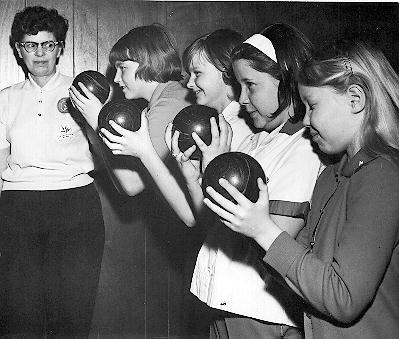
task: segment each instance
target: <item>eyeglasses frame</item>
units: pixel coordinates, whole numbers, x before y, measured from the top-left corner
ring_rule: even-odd
[[[26,52],[29,53],[35,53],[40,45],[41,46],[43,51],[48,52],[53,52],[56,46],[60,44],[63,46],[64,41],[59,41],[47,40],[49,41],[44,41],[39,43],[37,42],[28,41],[22,42],[17,42],[18,45],[23,47]],[[54,48],[51,50],[47,50],[43,49],[43,44],[48,43],[50,42],[54,43]],[[30,51],[27,50],[25,44],[27,44],[28,43],[34,43],[36,47],[34,50]]]

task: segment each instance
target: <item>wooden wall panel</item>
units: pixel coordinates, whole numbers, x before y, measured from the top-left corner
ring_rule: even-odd
[[[139,1],[120,0],[112,2],[106,1],[97,1],[98,23],[98,46],[99,71],[109,74],[109,78],[113,76],[113,70],[109,69],[108,56],[109,52],[114,44],[125,34],[131,29],[137,26],[150,24],[156,22],[165,24],[165,6],[164,2],[147,2]]]
[[[256,2],[213,2],[209,1],[193,2],[180,1],[176,2],[170,1],[166,2],[167,10],[166,25],[172,32],[176,38],[181,53],[195,38],[221,28],[228,28],[236,30],[246,36],[250,35],[256,31]],[[252,21],[247,19],[252,17]]]
[[[394,3],[365,3],[359,6],[353,3],[345,3],[338,7],[338,18],[339,36],[344,37],[357,37],[370,39],[374,43],[381,49],[392,65],[399,74],[399,60],[398,56],[399,46],[399,2]]]
[[[121,36],[127,32],[130,26],[130,18],[128,18],[132,9],[127,1],[123,1],[113,2],[101,1],[97,3],[98,9],[97,8],[98,17],[98,61],[99,59],[98,66],[99,71],[105,74],[109,72],[108,65],[108,55],[113,45]],[[115,5],[116,2],[119,5]]]
[[[240,32],[246,37],[258,32],[258,24],[257,7],[257,3],[237,2],[239,5],[238,11],[235,14],[232,25],[232,29],[235,29]]]
[[[18,65],[12,49],[9,44],[9,38],[11,31],[11,26],[15,13],[23,9],[25,4],[25,0],[17,0],[15,1],[0,1],[0,21],[1,25],[0,44],[0,89],[6,87],[23,80],[24,78],[24,74],[22,70]]]
[[[246,3],[240,2],[207,2],[205,6],[200,6],[199,19],[201,28],[204,33],[208,33],[220,28],[228,28],[236,30],[246,36],[254,32],[255,27],[254,26],[255,20],[248,20],[248,14],[253,14],[249,17],[255,18],[255,12],[250,10],[254,7],[254,3],[250,2]],[[245,10],[243,14],[243,9]]]
[[[185,48],[196,38],[203,34],[204,34],[202,29],[200,26],[199,16],[200,4],[197,2],[166,2],[166,24],[176,38],[179,50],[182,55]]]
[[[98,37],[97,4],[96,0],[74,0],[73,27],[71,27],[71,33],[73,36],[74,47],[73,52],[73,75],[75,76],[81,72],[87,70],[98,70]]]
[[[338,31],[339,27],[337,24],[338,7],[336,3],[315,4],[313,3],[297,3],[293,2],[284,6],[279,2],[275,3],[270,3],[257,6],[257,23],[260,31],[261,30],[272,23],[281,22],[293,25],[303,32],[312,42],[320,44],[329,43],[333,38],[338,36]]]

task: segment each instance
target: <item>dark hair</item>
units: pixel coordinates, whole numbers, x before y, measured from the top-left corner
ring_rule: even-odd
[[[243,40],[242,34],[230,29],[219,29],[209,34],[203,35],[192,42],[185,50],[183,54],[183,66],[188,74],[190,66],[194,57],[198,55],[203,57],[217,68],[222,74],[223,80],[226,85],[233,85],[234,81],[234,76],[231,69],[231,54],[235,46],[239,45]]]
[[[118,40],[111,50],[109,56],[110,63],[114,66],[117,61],[124,61],[129,60],[137,62],[139,66],[136,72],[136,78],[142,79],[146,81],[155,81],[163,83],[173,80],[178,81],[182,79],[181,68],[181,62],[174,37],[165,27],[159,24],[153,24],[146,26],[141,26],[134,28]]]
[[[68,20],[59,14],[56,9],[49,9],[39,6],[35,6],[31,7],[27,7],[15,15],[11,30],[10,43],[13,47],[16,42],[20,42],[24,35],[35,35],[42,31],[46,31],[54,34],[56,41],[63,41],[63,47],[65,44],[66,34],[68,30]]]
[[[345,93],[349,86],[356,84],[362,87],[366,97],[365,106],[365,117],[362,125],[361,146],[371,155],[378,155],[391,157],[398,161],[399,139],[399,77],[381,51],[371,43],[349,40],[341,40],[315,55],[302,70],[299,76],[299,83],[306,86],[318,87],[329,86],[339,93]]]
[[[253,46],[244,42],[235,48],[232,54],[232,61],[243,59],[248,60],[252,68],[260,72],[268,73],[276,79],[280,81],[278,89],[278,100],[279,106],[272,116],[277,116],[292,103],[294,110],[294,117],[290,117],[293,122],[303,120],[305,113],[305,108],[300,98],[297,83],[297,78],[300,70],[303,66],[311,57],[313,50],[313,46],[309,39],[295,27],[281,23],[277,23],[267,27],[260,33],[266,37],[271,41],[275,51],[277,63],[271,59],[265,54]]]

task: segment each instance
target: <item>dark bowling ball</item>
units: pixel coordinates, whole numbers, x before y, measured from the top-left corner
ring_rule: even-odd
[[[193,145],[197,145],[191,135],[195,131],[201,139],[208,145],[210,144],[212,140],[210,120],[211,117],[215,117],[218,124],[218,114],[215,109],[201,105],[191,105],[182,109],[175,117],[173,121],[173,126],[172,133],[177,129],[180,133],[178,142],[179,148],[183,152]],[[198,160],[201,158],[201,151],[197,148],[189,159]]]
[[[99,113],[98,119],[98,123],[99,129],[104,128],[114,134],[121,136],[109,125],[109,120],[112,120],[124,128],[132,131],[136,131],[140,128],[141,122],[141,111],[139,107],[131,100],[125,99],[117,99],[119,100],[114,100],[107,103],[103,106]]]
[[[110,92],[110,84],[107,79],[104,75],[96,71],[91,70],[87,70],[77,75],[74,79],[72,84],[81,94],[85,96],[84,92],[83,92],[78,84],[79,81],[84,84],[90,92],[92,92],[100,101],[100,102],[104,104],[108,97]]]
[[[230,152],[219,155],[209,163],[204,172],[202,180],[202,188],[204,195],[213,201],[212,199],[205,190],[209,185],[226,198],[233,202],[237,203],[231,196],[218,182],[220,178],[224,178],[231,184],[234,186],[250,200],[253,202],[257,202],[259,195],[259,190],[257,180],[260,177],[266,183],[266,176],[260,164],[253,157],[241,152]]]

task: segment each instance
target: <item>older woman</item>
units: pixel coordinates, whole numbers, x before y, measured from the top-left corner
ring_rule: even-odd
[[[16,14],[12,25],[11,41],[27,74],[27,80],[0,91],[0,161],[1,179],[0,218],[1,222],[0,259],[5,299],[1,301],[2,312],[2,334],[33,336],[46,333],[53,335],[88,335],[98,283],[104,240],[104,225],[99,197],[90,174],[94,167],[86,134],[71,116],[67,106],[68,91],[73,79],[58,72],[56,66],[65,46],[65,39],[69,22],[55,10],[41,7],[28,7]]]

